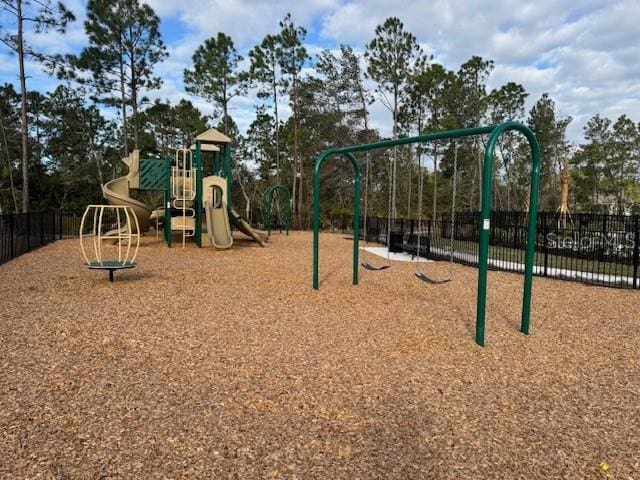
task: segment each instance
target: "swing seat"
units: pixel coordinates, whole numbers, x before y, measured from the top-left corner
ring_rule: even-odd
[[[368,270],[375,271],[385,270],[386,269],[391,267],[391,265],[383,265],[379,267],[374,266],[370,264],[367,262],[361,262],[362,267]]]
[[[433,279],[421,272],[416,272],[415,275],[418,279],[426,283],[428,283],[433,285],[437,285],[447,283],[451,281],[451,278],[440,280]]]

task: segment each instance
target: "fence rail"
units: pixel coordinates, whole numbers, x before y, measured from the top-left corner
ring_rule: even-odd
[[[631,216],[583,213],[564,216],[548,212],[540,212],[537,221],[537,236],[534,275],[557,278],[613,287],[640,289],[640,215]],[[449,215],[443,215],[435,220],[425,220],[420,223],[414,219],[389,219],[382,217],[367,217],[367,241],[387,244],[387,230],[390,226],[391,251],[402,251],[434,259],[449,259],[462,264],[477,266],[480,216],[477,212],[456,214],[453,229]],[[521,212],[494,212],[491,218],[489,268],[499,270],[519,272],[524,271],[524,261],[528,215]],[[326,227],[346,233],[352,231],[352,217],[344,216],[328,220]],[[360,217],[362,237],[364,238],[364,218]]]
[[[81,217],[56,211],[46,211],[44,212],[33,212],[17,214],[6,214],[0,215],[0,264],[4,263],[23,254],[60,239],[74,238],[78,236]]]

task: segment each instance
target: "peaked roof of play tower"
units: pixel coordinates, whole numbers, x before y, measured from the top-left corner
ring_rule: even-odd
[[[210,129],[198,135],[196,139],[203,143],[231,143],[232,140],[228,137],[214,128],[210,128]]]

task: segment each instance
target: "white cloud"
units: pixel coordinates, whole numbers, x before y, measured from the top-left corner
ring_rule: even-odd
[[[225,32],[233,38],[236,44],[242,48],[248,48],[262,39],[266,34],[277,30],[279,21],[283,19],[287,12],[291,14],[298,25],[309,25],[320,15],[337,7],[338,0],[309,0],[302,2],[294,0],[284,0],[276,2],[265,0],[201,0],[197,2],[172,2],[170,7],[165,0],[151,0],[147,2],[162,16],[175,15],[197,35],[203,40],[220,32]]]
[[[398,15],[428,53],[448,68],[457,70],[462,62],[475,55],[494,60],[496,68],[489,80],[489,87],[494,88],[509,81],[521,82],[529,93],[528,108],[545,92],[550,92],[562,115],[570,115],[575,119],[568,131],[572,140],[581,141],[583,124],[596,112],[613,117],[625,113],[636,121],[640,121],[640,34],[636,24],[640,14],[640,2],[633,0],[608,1],[602,0],[540,0],[535,2],[475,0],[467,2],[448,0],[406,0],[400,4],[390,4],[388,0],[283,0],[276,2],[268,0],[148,0],[165,23],[170,20],[184,30],[167,36],[170,57],[155,70],[165,80],[162,89],[149,96],[175,101],[189,97],[184,91],[181,72],[190,65],[192,52],[207,38],[222,30],[230,35],[243,55],[267,34],[278,31],[278,22],[290,11],[296,23],[308,28],[308,49],[312,54],[345,42],[360,51],[373,36],[375,27],[391,15]],[[53,34],[31,37],[33,43],[48,53],[63,53],[80,49],[85,41],[82,22],[86,3],[81,0],[66,0],[67,4],[79,18],[64,37]],[[259,103],[254,91],[232,103],[232,114],[243,131],[254,117],[254,106]],[[372,107],[372,122],[385,136],[390,133],[390,114],[380,103]],[[15,81],[15,59],[0,52],[0,81]],[[42,73],[37,65],[29,64],[30,84],[42,89],[51,87],[55,82]],[[191,99],[206,113],[212,113],[212,107],[201,99]],[[289,111],[286,99],[282,99],[281,112],[285,118]]]
[[[400,9],[390,13],[388,1],[383,0],[361,1],[356,0],[345,3],[324,19],[322,34],[332,41],[358,42],[361,46],[371,39],[374,28],[390,15],[397,15],[405,25],[447,68],[457,69],[462,62],[474,55],[494,60],[496,68],[489,80],[490,88],[511,81],[522,83],[530,94],[527,107],[531,106],[543,92],[550,92],[562,115],[573,115],[574,121],[569,132],[574,141],[580,141],[582,125],[589,117],[597,113],[616,115],[626,113],[636,120],[640,120],[640,94],[636,80],[640,75],[640,34],[635,23],[640,16],[640,2],[629,0],[614,3],[592,0],[576,3],[568,0],[543,0],[527,3],[510,0],[499,2],[484,0],[470,2],[406,0]]]

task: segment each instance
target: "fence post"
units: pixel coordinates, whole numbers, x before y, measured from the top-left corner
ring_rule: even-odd
[[[601,243],[600,258],[600,262],[604,262],[605,250],[605,249],[604,245],[606,244],[607,230],[607,219],[608,215],[607,214],[603,214],[602,235]]]
[[[30,212],[26,212],[26,222],[27,242],[27,251],[31,251],[30,239],[31,233],[30,216]]]
[[[38,246],[42,246],[44,243],[44,212],[40,212],[39,214],[40,220],[40,245]]]
[[[10,258],[13,259],[15,255],[15,224],[16,214],[11,214],[9,218],[10,218]]]
[[[634,289],[638,288],[640,260],[640,215],[636,214],[634,217],[634,228],[635,232],[634,239],[633,267],[633,287]]]
[[[539,217],[542,223],[543,245],[544,261],[544,265],[543,276],[547,277],[548,273],[548,255],[549,251],[548,244],[548,230],[547,217],[545,212],[541,212]]]

